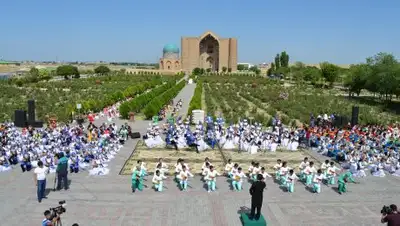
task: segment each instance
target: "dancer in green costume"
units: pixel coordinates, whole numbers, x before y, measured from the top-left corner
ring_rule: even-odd
[[[341,174],[338,179],[338,190],[339,194],[342,194],[346,192],[347,190],[347,185],[346,185],[348,182],[349,181],[353,183],[357,183],[353,178],[351,172],[348,172]]]
[[[140,166],[136,166],[135,170],[133,171],[132,178],[132,192],[135,192],[137,188],[140,191],[142,191],[144,186],[143,183],[143,176],[141,172]]]

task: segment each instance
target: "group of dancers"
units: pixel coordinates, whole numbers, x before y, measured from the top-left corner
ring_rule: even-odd
[[[307,132],[310,142],[311,149],[321,154],[334,158],[342,163],[342,167],[350,170],[353,175],[357,177],[366,177],[365,171],[370,170],[373,176],[383,177],[388,173],[396,176],[400,176],[400,129],[399,125],[383,126],[357,126],[340,129],[328,127],[318,127],[310,128]]]
[[[19,165],[23,173],[37,167],[37,163],[41,161],[50,169],[50,173],[54,173],[57,167],[58,153],[62,153],[68,158],[69,168],[71,173],[77,173],[81,171],[88,171],[89,175],[105,175],[109,173],[107,162],[114,158],[117,152],[121,149],[124,142],[128,137],[130,129],[129,125],[122,125],[120,128],[114,123],[108,125],[105,123],[98,127],[91,123],[86,129],[81,125],[72,126],[68,125],[53,128],[51,127],[36,129],[31,127],[22,129],[22,131],[14,126],[13,123],[6,123],[0,126],[0,171],[7,171]]]
[[[351,172],[343,170],[335,166],[335,163],[328,160],[321,164],[320,168],[316,168],[313,162],[306,157],[298,167],[297,174],[294,169],[288,166],[286,162],[279,159],[274,167],[275,172],[274,179],[283,188],[293,194],[296,181],[301,181],[315,193],[321,193],[321,184],[325,184],[329,186],[335,185],[337,180],[339,194],[344,194],[347,190],[347,183],[350,182],[356,183]],[[238,164],[229,159],[222,174],[215,169],[209,158],[206,158],[202,166],[201,180],[206,184],[208,193],[215,191],[217,187],[217,177],[223,175],[228,177],[233,191],[241,191],[243,187],[243,183],[246,178],[250,184],[258,179],[258,175],[262,175],[263,180],[273,177],[266,172],[266,168],[261,166],[256,162],[252,162],[247,172]],[[189,184],[189,179],[194,177],[188,165],[181,157],[174,166],[174,179],[182,191],[187,191]],[[170,170],[168,166],[161,157],[155,168],[152,181],[154,190],[162,193],[164,186],[164,180],[167,179],[166,173]],[[139,160],[137,166],[133,169],[132,180],[132,191],[143,190],[145,177],[148,175],[145,163]]]
[[[237,124],[231,125],[225,128],[225,121],[221,118],[217,118],[214,123],[212,116],[208,116],[205,121],[207,123],[198,122],[193,131],[188,120],[184,122],[179,118],[175,124],[169,124],[161,127],[157,124],[150,125],[144,139],[146,146],[150,148],[156,148],[173,147],[176,149],[181,149],[193,147],[199,152],[209,149],[213,149],[217,146],[222,149],[231,150],[233,149],[254,154],[260,151],[276,151],[277,147],[293,151],[297,151],[299,144],[299,136],[298,131],[290,131],[285,128],[276,126],[271,129],[263,129],[262,123],[249,123],[247,119],[242,120]],[[162,138],[165,133],[165,139]]]

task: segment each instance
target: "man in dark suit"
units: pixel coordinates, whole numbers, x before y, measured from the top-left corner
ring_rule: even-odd
[[[251,187],[249,191],[251,196],[252,196],[251,201],[251,208],[250,219],[254,219],[258,220],[260,217],[261,213],[261,209],[263,201],[263,192],[266,187],[266,185],[264,181],[263,180],[263,176],[260,174],[258,174],[257,177],[257,181],[254,182]],[[257,213],[255,215],[255,212],[257,209]]]

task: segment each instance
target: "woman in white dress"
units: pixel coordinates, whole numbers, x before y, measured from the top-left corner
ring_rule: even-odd
[[[267,151],[270,147],[270,135],[264,135],[262,140],[261,143],[261,150],[263,151]]]
[[[283,135],[283,137],[281,143],[282,148],[287,149],[289,148],[289,143],[290,139],[289,132],[287,131],[285,131]]]
[[[375,171],[372,172],[373,177],[374,176],[381,177],[385,177],[384,166],[384,159],[381,159],[381,161],[377,166],[375,170]]]
[[[252,140],[250,145],[249,152],[251,154],[256,154],[258,151],[258,146],[254,137],[252,136],[251,135]]]
[[[103,166],[103,165],[100,160],[94,160],[93,163],[92,167],[94,167],[90,170],[89,171],[89,175],[96,176],[100,176],[109,174],[109,169]]]
[[[362,160],[358,160],[360,161],[357,163],[355,161],[351,163],[350,168],[350,172],[352,173],[353,177],[366,177],[366,172],[365,174],[364,168],[365,168]]]
[[[210,148],[204,140],[202,136],[199,134],[197,134],[196,139],[197,146],[197,150],[200,152],[204,151]]]
[[[289,150],[293,151],[297,151],[297,149],[299,145],[299,138],[297,134],[295,134],[289,145]]]
[[[227,150],[231,150],[235,148],[234,144],[233,135],[233,134],[229,132],[227,136],[226,137],[226,141],[223,145],[223,149]]]
[[[270,148],[271,152],[276,152],[278,145],[279,137],[275,134],[270,145]]]
[[[395,170],[392,174],[394,176],[400,176],[400,159],[398,159],[398,162],[397,162]]]

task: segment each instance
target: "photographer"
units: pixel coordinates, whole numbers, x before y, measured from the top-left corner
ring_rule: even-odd
[[[43,219],[42,224],[42,226],[54,226],[53,222],[54,223],[57,222],[58,218],[59,217],[54,217],[52,220],[52,215],[50,210],[46,210],[44,213],[45,219]]]
[[[398,213],[397,206],[393,204],[389,206],[390,207],[384,206],[381,212],[382,214],[381,223],[387,223],[388,226],[400,226],[400,214]]]
[[[65,155],[61,152],[59,153],[58,154],[58,162],[56,171],[57,175],[57,190],[61,190],[62,184],[63,181],[64,189],[67,190],[68,188],[68,180],[67,176],[68,172],[68,158],[64,156]]]

